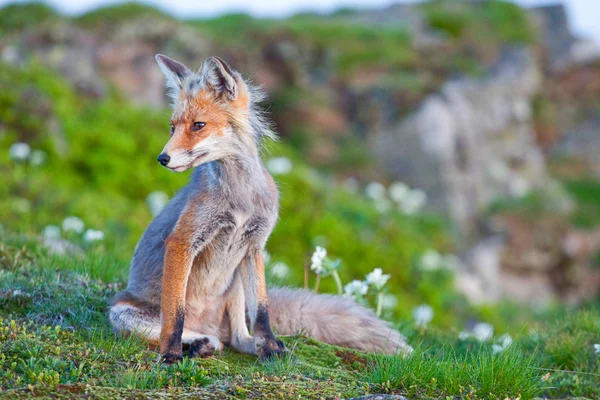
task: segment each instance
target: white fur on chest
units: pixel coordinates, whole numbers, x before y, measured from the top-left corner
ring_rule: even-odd
[[[203,297],[206,295],[215,296],[220,296],[226,291],[230,284],[236,269],[240,264],[247,253],[249,243],[244,238],[247,223],[251,217],[247,214],[237,212],[233,213],[235,221],[235,228],[220,231],[211,242],[207,244],[205,251],[207,252],[208,258],[203,254],[198,255],[192,269],[188,284],[188,299],[196,297]]]

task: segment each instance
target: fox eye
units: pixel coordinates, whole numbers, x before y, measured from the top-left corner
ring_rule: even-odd
[[[175,129],[174,124],[171,123],[170,126],[170,134],[172,135],[174,133]]]
[[[201,122],[194,122],[192,125],[192,131],[198,131],[202,129],[206,124],[207,123]]]

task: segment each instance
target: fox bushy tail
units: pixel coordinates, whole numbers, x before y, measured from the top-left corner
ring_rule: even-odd
[[[382,352],[388,354],[407,354],[413,350],[400,333],[390,327],[388,323],[380,319],[370,310],[358,304],[353,300],[346,297],[324,294],[316,294],[308,290],[285,288],[271,288],[268,292],[271,325],[277,334],[288,335],[301,334],[331,344],[371,352]]]

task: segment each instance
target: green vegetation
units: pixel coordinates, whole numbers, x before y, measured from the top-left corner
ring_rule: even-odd
[[[21,236],[2,234],[0,252],[0,306],[3,311],[0,321],[0,398],[26,398],[33,395],[44,397],[67,395],[71,398],[85,398],[89,395],[119,397],[152,398],[158,395],[180,398],[187,396],[286,398],[350,397],[371,393],[395,393],[417,398],[434,398],[454,396],[476,399],[514,398],[531,399],[537,396],[582,396],[594,398],[600,395],[597,384],[600,368],[593,346],[600,336],[600,314],[596,311],[581,311],[564,316],[555,315],[555,322],[535,322],[529,330],[518,329],[514,342],[496,354],[492,349],[498,338],[480,342],[474,338],[459,339],[457,332],[404,324],[401,329],[416,348],[412,355],[405,358],[361,353],[324,344],[302,337],[283,337],[291,352],[284,357],[261,364],[253,357],[228,350],[209,359],[185,359],[177,365],[165,366],[147,344],[134,338],[118,338],[109,328],[105,314],[109,299],[124,286],[122,282],[108,283],[96,277],[103,268],[111,268],[111,262],[97,258],[93,253],[85,258],[93,261],[82,266],[79,259],[51,257],[36,241],[28,241]]]
[[[147,5],[134,2],[126,2],[118,5],[100,8],[86,13],[76,18],[76,22],[86,27],[98,28],[108,25],[114,25],[135,18],[147,18],[147,17],[172,20],[173,18],[157,8]]]
[[[0,64],[0,84],[8,89],[0,93],[0,118],[4,132],[0,139],[0,173],[5,179],[0,191],[0,218],[7,229],[34,236],[39,235],[47,225],[60,225],[64,218],[72,215],[82,219],[86,227],[104,231],[105,237],[101,244],[87,243],[78,234],[63,231],[63,237],[84,249],[97,251],[117,261],[104,278],[113,281],[127,277],[127,265],[135,245],[152,218],[145,199],[152,191],[161,190],[171,196],[188,181],[189,174],[174,174],[158,166],[155,159],[168,137],[168,112],[133,107],[114,94],[100,101],[80,96],[60,77],[38,65],[32,64],[21,70]],[[295,152],[282,143],[269,145],[269,156],[282,155],[291,159],[295,165],[291,173],[277,176],[281,194],[281,220],[267,245],[275,260],[287,263],[292,268],[286,284],[303,285],[304,265],[315,245],[325,245],[333,258],[340,258],[344,266],[341,273],[344,282],[362,278],[376,266],[393,275],[388,288],[399,296],[398,316],[408,319],[411,306],[425,302],[439,307],[439,323],[451,325],[453,317],[441,310],[450,310],[458,299],[453,294],[451,274],[436,278],[435,285],[412,285],[420,274],[414,263],[429,247],[450,251],[451,245],[443,223],[435,217],[420,215],[409,217],[395,211],[382,215],[370,200],[343,189],[304,164]],[[12,160],[7,152],[12,143],[23,141],[47,153],[47,159],[41,167]],[[323,290],[333,289],[333,283],[326,279],[321,286]],[[357,234],[365,239],[357,242]]]
[[[479,39],[491,39],[500,43],[530,43],[534,38],[534,34],[525,11],[514,3],[499,0],[485,1],[475,4],[464,1],[453,1],[435,0],[426,3],[422,6],[427,22],[431,27],[456,39],[463,39],[469,37],[475,37]]]
[[[270,283],[302,287],[305,269],[315,245],[325,246],[332,260],[341,259],[339,274],[343,283],[363,278],[376,267],[391,275],[380,296],[394,300],[382,312],[417,350],[408,358],[367,354],[330,346],[301,336],[283,338],[291,352],[284,357],[264,363],[229,350],[208,359],[186,359],[175,366],[164,366],[148,344],[134,338],[117,338],[109,327],[105,312],[112,296],[124,288],[133,247],[152,218],[147,196],[160,190],[170,197],[188,181],[189,173],[175,174],[159,167],[154,159],[168,138],[169,111],[135,107],[113,89],[101,100],[80,93],[62,77],[32,59],[17,67],[0,64],[0,257],[0,398],[58,397],[79,398],[195,398],[199,397],[334,398],[386,392],[418,398],[467,398],[474,399],[599,396],[600,356],[593,347],[600,342],[600,315],[597,309],[573,310],[560,306],[539,312],[511,304],[472,306],[454,290],[454,274],[450,268],[421,269],[422,256],[433,249],[446,254],[454,250],[449,228],[442,218],[424,213],[401,213],[397,204],[382,204],[364,195],[362,188],[346,187],[327,174],[351,168],[367,169],[372,161],[365,155],[363,142],[350,135],[336,139],[338,157],[319,173],[308,164],[305,151],[318,146],[325,137],[308,124],[294,123],[283,142],[267,144],[263,159],[283,157],[292,163],[291,171],[275,175],[281,194],[281,218],[267,246],[273,265],[282,262],[290,266],[284,277],[272,267],[266,271]],[[316,15],[301,15],[283,21],[259,20],[241,14],[183,23],[231,49],[262,50],[272,35],[324,56],[332,67],[326,79],[340,83],[360,76],[375,80],[371,88],[385,88],[399,98],[398,114],[411,107],[453,73],[481,73],[484,69],[475,53],[495,50],[503,43],[527,43],[534,39],[524,12],[514,4],[498,1],[476,3],[436,2],[423,5],[427,23],[448,38],[440,51],[421,55],[404,28],[376,29],[348,22],[349,10],[338,11],[330,20]],[[133,18],[151,18],[175,24],[180,22],[159,10],[135,2],[95,10],[70,21],[85,29],[104,29]],[[273,115],[295,114],[303,103],[325,110],[333,110],[335,98],[325,90],[317,92],[294,81],[273,93],[271,108]],[[47,21],[65,19],[40,2],[3,7],[0,12],[0,33],[8,35]],[[566,181],[565,188],[578,205],[572,219],[586,228],[600,224],[599,186],[595,181]],[[499,201],[489,212],[516,211],[532,216],[554,210],[546,193],[533,193],[518,201]],[[496,352],[502,337],[478,340],[471,336],[459,338],[458,328],[475,322],[488,321],[498,333],[513,335],[514,342]],[[43,233],[72,215],[81,219],[86,228],[103,232],[103,240],[85,240],[82,232],[60,229],[56,238]],[[10,147],[22,141],[45,156],[37,163],[10,155]],[[415,325],[414,308],[424,304],[433,311],[431,326]],[[336,292],[335,280],[326,276],[319,281],[320,292]],[[51,254],[50,247],[67,249],[64,255]],[[361,300],[374,304],[375,294],[370,292]],[[307,285],[314,287],[316,278],[312,272]]]
[[[10,4],[0,9],[0,34],[14,33],[39,24],[52,19],[57,19],[62,18],[49,6],[40,2],[28,2],[23,4]]]

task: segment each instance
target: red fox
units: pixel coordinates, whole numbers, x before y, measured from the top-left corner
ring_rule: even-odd
[[[306,290],[283,288],[266,289],[263,250],[278,217],[278,189],[260,159],[260,144],[263,138],[276,138],[258,105],[264,98],[260,90],[243,80],[240,74],[218,57],[209,57],[200,72],[194,73],[181,63],[159,54],[156,59],[164,75],[174,110],[170,122],[170,138],[158,158],[160,165],[177,172],[195,168],[188,185],[181,190],[152,222],[137,245],[131,264],[127,289],[115,298],[109,312],[110,321],[117,332],[137,335],[157,344],[165,362],[173,362],[182,358],[183,345],[189,346],[189,356],[210,356],[226,343],[238,351],[268,358],[288,351],[272,330],[283,335],[302,334],[332,344],[367,351],[382,351],[389,354],[411,351],[404,337],[367,309],[346,297],[315,294]]]

